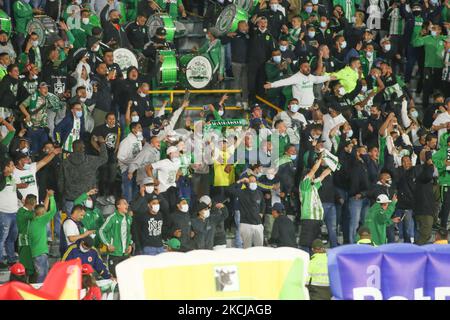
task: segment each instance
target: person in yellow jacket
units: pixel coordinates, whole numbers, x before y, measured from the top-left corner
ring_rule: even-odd
[[[354,57],[350,59],[349,65],[342,69],[330,75],[334,76],[341,83],[344,88],[346,93],[349,93],[353,91],[357,85],[358,80],[364,77],[362,73],[361,66],[361,62],[359,57]]]
[[[310,261],[308,272],[309,277],[307,286],[309,291],[310,296],[310,300],[331,300],[331,293],[328,272],[328,259],[325,247],[320,239],[315,239],[312,244],[312,250],[313,254]]]

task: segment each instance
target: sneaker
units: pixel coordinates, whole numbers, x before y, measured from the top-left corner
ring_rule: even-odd
[[[236,101],[236,106],[242,108],[242,104],[239,100],[237,103]]]
[[[249,110],[248,105],[248,103],[247,102],[243,102],[242,105],[243,105],[243,109],[245,110]]]

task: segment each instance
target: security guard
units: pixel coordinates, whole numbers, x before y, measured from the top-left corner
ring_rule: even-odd
[[[359,239],[356,244],[361,244],[368,245],[376,247],[376,244],[372,241],[371,237],[371,233],[369,228],[363,226],[359,228],[358,233]]]
[[[309,275],[308,288],[310,296],[310,300],[331,300],[331,295],[330,286],[328,272],[328,260],[325,247],[320,239],[315,239],[312,244],[312,250],[313,254],[310,261],[308,272]]]
[[[138,13],[137,19],[126,26],[126,32],[129,40],[133,48],[137,50],[142,51],[144,47],[148,40],[148,28],[146,24],[147,17],[142,13]]]

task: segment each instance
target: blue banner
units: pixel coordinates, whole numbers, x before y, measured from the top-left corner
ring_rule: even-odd
[[[347,300],[450,300],[450,245],[430,245],[421,247],[410,244],[389,244],[378,247],[374,247],[366,245],[348,245],[335,248],[328,252],[328,264],[331,290],[334,299]]]

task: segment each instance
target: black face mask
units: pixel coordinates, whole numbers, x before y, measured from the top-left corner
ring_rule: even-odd
[[[421,15],[421,11],[419,9],[418,11],[414,11],[412,12],[415,17],[416,15],[416,17]]]
[[[0,44],[3,46],[7,45],[7,41],[3,41],[5,42],[1,41]]]
[[[120,20],[121,19],[116,18],[114,19],[112,19],[111,22],[115,24],[118,24]]]

